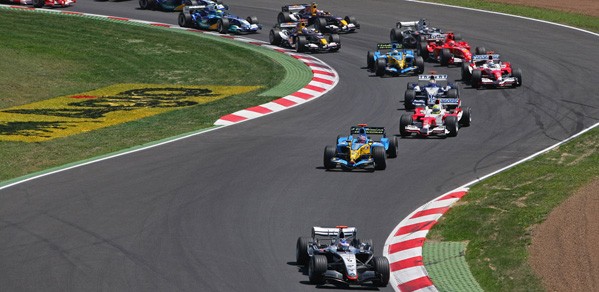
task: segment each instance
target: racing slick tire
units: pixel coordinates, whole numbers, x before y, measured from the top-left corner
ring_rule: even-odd
[[[299,265],[307,265],[310,259],[308,252],[308,248],[309,244],[312,240],[312,238],[308,237],[299,237],[296,244],[296,263]]]
[[[397,158],[398,140],[396,136],[393,136],[393,137],[389,139],[389,145],[387,151],[386,151],[388,158]]]
[[[413,110],[415,107],[413,103],[416,95],[415,90],[411,89],[409,89],[405,91],[404,98],[404,106],[405,110]]]
[[[372,265],[374,269],[375,273],[379,278],[377,280],[373,280],[373,284],[378,287],[386,287],[388,284],[390,277],[390,269],[389,262],[387,258],[383,256],[375,256],[372,260]]]
[[[400,118],[399,129],[400,135],[403,137],[410,136],[411,134],[410,132],[406,131],[406,126],[413,124],[412,123],[412,118],[411,114],[402,114]]]
[[[414,83],[408,82],[407,85],[407,89],[409,90],[413,90],[415,88],[416,84]]]
[[[458,124],[457,117],[455,116],[448,116],[445,121],[445,125],[447,129],[449,132],[446,136],[453,137],[457,136],[458,132]]]
[[[274,28],[270,30],[269,37],[269,42],[271,45],[275,45],[280,46],[281,44],[282,38],[280,34],[280,30],[278,28]]]
[[[386,155],[384,147],[372,147],[371,152],[372,150],[372,154],[374,161],[374,169],[377,170],[385,170],[386,168]]]
[[[353,16],[345,16],[344,19],[348,24],[350,23],[355,25],[357,26],[358,24],[357,19]]]
[[[417,68],[418,69],[414,71],[416,75],[424,73],[424,60],[421,56],[417,56],[415,59],[415,65]]]
[[[461,80],[464,82],[470,82],[471,76],[471,74],[469,68],[470,67],[468,62],[464,62],[462,63],[461,72]]]
[[[417,51],[420,56],[424,59],[428,59],[429,55],[429,52],[427,48],[428,44],[426,41],[422,41],[417,44]]]
[[[373,71],[375,70],[374,65],[375,64],[374,53],[370,51],[368,51],[367,54],[367,69]]]
[[[487,51],[485,47],[476,47],[475,50],[475,54],[478,55],[484,55],[488,52]]]
[[[191,27],[192,25],[192,20],[191,15],[186,15],[185,13],[181,12],[180,11],[178,18],[178,23],[180,27]]]
[[[278,23],[282,23],[291,22],[292,20],[289,12],[283,11],[285,12],[280,12],[277,17],[277,19]]]
[[[140,9],[145,10],[154,9],[154,0],[139,0],[139,3]],[[44,0],[40,0],[38,1],[42,1]]]
[[[517,79],[517,83],[514,84],[514,87],[518,87],[522,85],[522,73],[521,69],[518,68],[512,71],[514,72],[512,73],[513,77]]]
[[[464,127],[469,127],[471,123],[471,107],[467,107],[463,109],[463,110],[461,119],[459,121],[460,125]]]
[[[43,0],[34,0],[32,1],[33,7],[37,8],[41,8],[45,5],[45,1]]]
[[[324,273],[327,271],[328,265],[327,257],[325,255],[321,255],[317,254],[318,255],[313,255],[310,259],[308,269],[309,280],[311,284],[323,284],[325,281],[324,277]]]
[[[376,60],[375,68],[375,72],[376,76],[384,76],[386,72],[386,69],[387,63],[385,58],[380,58]]]
[[[339,34],[332,34],[330,35],[329,36],[329,41],[330,43],[333,42],[338,44],[337,48],[332,49],[330,50],[334,52],[338,51],[341,45],[340,41],[340,37]]]
[[[298,52],[302,52],[306,51],[306,47],[307,41],[306,37],[301,35],[296,37],[295,46],[296,51]]]
[[[314,20],[314,28],[320,32],[323,33],[327,32],[327,27],[326,29],[327,24],[327,20],[324,18],[319,17]]]
[[[228,32],[229,26],[229,20],[225,18],[222,18],[218,20],[217,27],[217,31],[221,34],[225,34]]]
[[[481,85],[482,79],[482,71],[478,70],[474,70],[472,73],[471,82],[471,86],[474,88],[480,88],[482,84]]]
[[[327,145],[324,150],[324,154],[323,163],[324,167],[328,170],[332,169],[336,167],[336,163],[334,163],[330,160],[336,156],[336,147],[331,145]]]
[[[390,32],[390,42],[396,42],[401,44],[403,41],[403,36],[400,30],[398,29],[393,28]]]
[[[255,16],[249,16],[245,19],[251,24],[259,24],[258,18]]]
[[[443,66],[448,66],[451,59],[451,51],[448,49],[442,49],[440,53],[440,65]]]
[[[449,89],[447,93],[447,98],[455,99],[459,98],[458,90],[456,89]]]

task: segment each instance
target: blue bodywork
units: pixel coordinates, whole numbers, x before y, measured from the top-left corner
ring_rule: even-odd
[[[373,54],[373,58],[369,57],[368,63],[371,70],[376,72],[377,76],[383,76],[384,74],[395,75],[393,76],[408,74],[421,74],[424,70],[424,62],[421,57],[417,56],[415,50],[407,49],[403,49],[401,45],[397,43],[383,43],[377,45],[377,50]],[[378,67],[379,65],[379,59],[384,59],[385,61],[384,71]]]
[[[257,23],[251,23],[247,20],[227,12],[228,6],[219,4],[208,4],[210,5],[185,7],[183,13],[187,12],[190,13],[192,25],[197,28],[208,30],[214,30],[218,29],[218,24],[219,20],[224,19],[228,20],[228,25],[227,32],[239,34],[255,33],[262,29],[261,25]]]
[[[413,99],[410,104],[406,104],[406,108],[409,109],[415,107],[431,106],[437,103],[440,103],[450,107],[459,105],[460,103],[458,87],[453,83],[447,81],[447,75],[419,75],[419,83],[408,83],[406,93],[406,102],[408,102],[408,95],[410,91],[413,91]],[[442,82],[446,84],[439,84]]]

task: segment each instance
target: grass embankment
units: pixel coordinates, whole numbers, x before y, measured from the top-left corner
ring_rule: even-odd
[[[599,174],[599,129],[594,129],[578,138],[534,159],[488,179],[472,187],[467,195],[450,210],[431,231],[428,236],[431,241],[468,242],[465,256],[472,273],[484,291],[544,291],[540,281],[527,263],[528,254],[527,249],[531,242],[531,229],[545,220],[551,211],[570,196],[578,188],[588,183]]]
[[[590,16],[567,12],[543,8],[533,7],[492,2],[481,0],[423,0],[423,1],[440,3],[458,6],[474,8],[479,9],[499,12],[527,17],[559,23],[581,28],[595,32],[599,32],[599,18],[597,17]]]
[[[166,29],[72,16],[0,9],[0,62],[2,69],[0,73],[0,110],[60,96],[80,93],[114,84],[130,83],[182,85],[237,85],[260,86],[267,90],[287,78],[285,68],[278,62],[264,55],[277,53],[250,45],[242,45],[227,41],[199,35],[193,32],[174,32]],[[210,103],[185,108],[127,123],[67,137],[36,143],[14,142],[0,142],[0,181],[6,180],[44,169],[208,127],[222,115],[272,100],[274,96],[262,96],[258,90],[247,94],[236,95]],[[292,58],[281,55],[287,64],[295,62],[306,69],[302,76],[308,82],[311,76],[309,69]],[[301,83],[289,89],[289,93],[301,88]],[[8,125],[0,123],[0,136]],[[255,50],[264,50],[266,54],[257,54]]]

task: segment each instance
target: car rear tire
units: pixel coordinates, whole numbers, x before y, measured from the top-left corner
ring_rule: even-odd
[[[389,139],[389,145],[387,150],[387,154],[388,158],[397,158],[398,140],[396,136],[394,136]]]
[[[447,129],[450,132],[447,134],[449,137],[453,137],[457,136],[458,132],[458,124],[457,117],[455,116],[448,116],[445,121],[445,125]]]
[[[393,28],[390,32],[390,42],[396,42],[402,44],[403,40],[403,35],[401,34],[401,30]]]
[[[329,37],[329,42],[334,42],[338,44],[340,44],[340,38],[339,34],[331,34]]]
[[[469,68],[470,67],[468,62],[464,62],[462,63],[461,74],[461,78],[463,82],[470,82],[471,76],[471,74]]]
[[[386,155],[384,147],[373,147],[372,150],[372,154],[374,161],[374,169],[377,170],[385,170],[386,168]]]
[[[368,51],[367,54],[367,67],[368,69],[373,71],[375,70],[374,65],[375,64],[374,53],[370,51]]]
[[[390,277],[390,269],[389,262],[387,258],[382,256],[376,256],[372,258],[373,264],[373,266],[375,273],[378,277],[378,279],[377,280],[373,280],[373,284],[378,287],[386,287],[388,284]]]
[[[447,94],[447,98],[455,99],[459,97],[458,92],[458,90],[456,89],[449,89]]]
[[[312,240],[312,238],[306,237],[299,237],[297,241],[296,248],[296,263],[299,265],[307,265],[310,259],[308,252],[308,246],[309,244]]]
[[[415,90],[411,89],[412,90],[409,89],[405,91],[404,98],[404,108],[407,110],[413,110],[415,107],[413,103],[416,95]]]
[[[191,27],[191,24],[192,20],[191,15],[186,15],[185,13],[181,12],[180,11],[178,18],[178,23],[180,27]]]
[[[415,69],[416,74],[422,74],[424,71],[424,60],[421,56],[417,56],[415,59],[415,66],[419,68],[416,71]]]
[[[460,122],[460,125],[464,127],[469,127],[471,123],[471,108],[469,107],[467,107],[463,109],[462,116],[459,122]]]
[[[45,1],[43,0],[33,0],[32,3],[34,8],[41,8],[45,5]]]
[[[281,44],[282,39],[280,34],[280,30],[278,28],[274,28],[270,30],[269,37],[269,42],[271,45],[275,45],[280,46]]]
[[[221,34],[225,34],[228,32],[229,26],[229,20],[225,18],[222,18],[218,20],[217,27],[217,31]]]
[[[482,71],[478,70],[474,70],[472,73],[471,82],[472,87],[475,88],[480,88],[482,84],[481,85],[482,79]]]
[[[440,65],[443,66],[448,66],[451,59],[451,51],[448,49],[443,49],[441,50],[440,59]]]
[[[376,76],[384,76],[386,72],[386,69],[387,63],[385,58],[378,58],[376,61],[376,65],[375,72]]]
[[[315,284],[324,284],[324,276],[323,274],[327,271],[328,265],[327,257],[324,255],[313,255],[309,262],[308,272],[310,283]]]
[[[302,52],[306,51],[306,47],[307,41],[306,37],[301,35],[296,37],[295,48],[297,52]]]
[[[277,19],[278,23],[282,23],[291,22],[291,17],[289,12],[283,11],[285,12],[280,12],[277,17]]]
[[[475,50],[476,55],[485,55],[487,52],[486,48],[484,47],[476,47]]]
[[[323,162],[325,169],[329,170],[334,168],[336,167],[336,163],[334,163],[330,160],[336,156],[336,146],[327,145],[325,148]]]
[[[249,16],[245,19],[251,24],[259,24],[258,19],[256,16]]]
[[[327,32],[326,25],[327,27],[327,20],[324,18],[319,18],[321,17],[314,19],[314,25],[315,29],[322,33]]]
[[[153,9],[154,4],[153,0],[139,0],[139,3],[140,9],[145,10]],[[33,0],[36,1],[43,2],[43,0]]]
[[[408,126],[412,124],[412,115],[410,114],[402,114],[401,118],[400,116],[399,131],[401,136],[404,137],[409,136],[412,134],[410,132],[406,131],[406,126]]]
[[[515,86],[516,87],[520,87],[522,84],[522,73],[520,68],[513,70],[513,78],[514,76],[517,80],[517,82]]]
[[[418,51],[420,56],[424,59],[428,59],[429,55],[428,47],[428,43],[426,41],[422,41],[418,43],[417,48]]]

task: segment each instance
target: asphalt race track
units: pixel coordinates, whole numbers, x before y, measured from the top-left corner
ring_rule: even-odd
[[[510,17],[401,1],[330,0],[321,2],[319,7],[340,16],[355,15],[362,26],[358,33],[341,36],[342,48],[338,53],[317,55],[340,73],[340,84],[324,97],[289,110],[173,143],[70,170],[0,190],[0,291],[315,291],[306,274],[294,265],[297,236],[308,236],[311,226],[349,225],[358,227],[359,238],[372,238],[380,255],[385,240],[396,224],[418,206],[443,193],[518,160],[568,137],[597,122],[599,115],[597,84],[599,54],[597,37],[566,28]],[[473,107],[472,127],[461,129],[456,138],[400,139],[399,158],[387,161],[387,170],[374,172],[327,172],[322,168],[323,150],[339,134],[347,133],[350,126],[359,123],[387,127],[390,133],[397,134],[406,82],[416,78],[378,78],[365,70],[367,50],[373,50],[378,42],[386,42],[396,21],[416,20],[421,17],[428,18],[429,24],[458,32],[473,46],[485,46],[522,69],[524,86],[516,89],[496,90],[476,90],[462,86],[463,105]],[[67,10],[118,16],[176,24],[177,13],[138,10],[138,1],[102,2],[83,0]],[[266,28],[254,38],[268,41],[268,32],[285,1],[247,0],[228,0],[231,11],[241,16],[256,15]],[[426,69],[449,74],[450,79],[460,79],[460,68],[442,68],[427,62]]]

